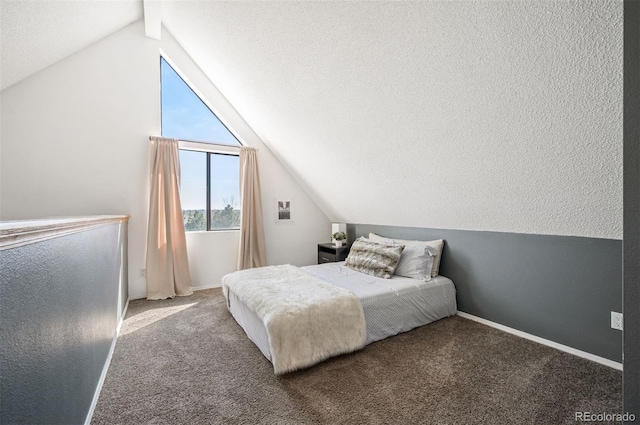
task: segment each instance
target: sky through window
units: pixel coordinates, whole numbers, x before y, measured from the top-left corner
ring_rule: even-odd
[[[236,146],[240,146],[239,142],[204,103],[162,57],[161,60],[162,114],[162,136],[180,139]]]
[[[161,100],[162,136],[186,140],[237,146],[242,146],[239,142],[166,61],[161,57]],[[206,206],[206,153],[192,151],[180,150],[181,174],[181,200],[183,210],[204,210]],[[235,209],[239,207],[239,161],[237,156],[212,155],[211,164],[211,210],[224,209],[229,203]]]

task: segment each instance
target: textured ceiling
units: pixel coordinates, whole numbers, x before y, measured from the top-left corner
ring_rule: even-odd
[[[622,1],[513,1],[509,2],[215,2],[165,1],[162,5],[163,24],[305,188],[332,220],[393,225],[621,238],[622,221]]]
[[[0,38],[1,73],[0,90],[5,88],[43,69],[69,55],[134,22],[143,18],[142,0],[93,0],[71,1],[49,0],[2,0],[0,11],[1,40]]]
[[[162,23],[331,219],[360,223],[619,238],[622,234],[622,1],[508,1],[246,2],[162,0]],[[1,0],[1,88],[5,88],[143,16],[141,1],[55,1]]]

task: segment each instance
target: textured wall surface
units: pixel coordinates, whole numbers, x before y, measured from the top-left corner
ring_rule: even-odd
[[[120,316],[119,295],[126,290],[126,274],[122,273],[122,260],[126,239],[126,224],[108,226],[11,249],[0,251],[0,297],[2,304],[0,311],[0,395],[2,402],[0,422],[4,424],[81,424],[85,421],[112,342],[116,335],[116,327]]]
[[[624,100],[624,237],[624,349],[623,411],[633,413],[640,419],[640,119],[640,48],[640,2],[625,1],[624,8],[625,29]]]
[[[444,239],[445,244],[439,273],[452,279],[456,287],[458,310],[546,339],[618,362],[622,362],[622,332],[610,328],[610,311],[622,311],[622,242],[618,240],[561,236],[383,226],[357,224],[349,226],[351,233],[350,238],[368,235],[370,231],[391,238],[423,240]]]
[[[622,235],[622,2],[618,1],[534,1],[350,2],[163,2],[163,21],[170,32],[271,149],[287,165],[332,220],[422,227],[583,236],[620,239]]]

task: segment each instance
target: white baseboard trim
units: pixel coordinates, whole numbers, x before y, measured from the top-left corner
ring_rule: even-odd
[[[90,425],[91,420],[97,404],[101,390],[103,386],[110,364],[115,348],[116,344],[124,319],[126,315],[129,303],[129,299],[128,298],[116,328],[116,332],[115,336],[112,341],[109,352],[102,370],[101,375],[95,390],[93,399],[85,421],[85,425]]]
[[[196,286],[192,287],[192,290],[195,291],[210,289],[216,288],[220,288],[222,284],[213,284],[209,285],[201,286]],[[140,294],[130,295],[129,300],[146,299],[146,293],[144,294]]]
[[[128,310],[129,303],[129,299],[127,299],[125,306],[120,317],[120,319],[116,329],[116,340],[119,335],[125,317]]]
[[[135,294],[129,293],[129,297],[128,300],[130,301],[140,299],[146,299],[146,291],[145,293]]]
[[[457,315],[464,318],[486,325],[511,334],[551,347],[603,365],[622,371],[623,367],[622,363],[617,362],[580,350],[549,340],[533,335],[493,322],[458,310]]]
[[[212,284],[210,285],[202,286],[198,286],[192,287],[192,290],[195,291],[210,289],[216,288],[220,288],[221,286],[221,284]]]

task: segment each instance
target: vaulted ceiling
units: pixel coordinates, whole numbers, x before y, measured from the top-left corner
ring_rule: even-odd
[[[5,88],[37,72],[100,39],[142,18],[143,14],[142,2],[138,0],[105,1],[99,0],[67,1],[19,0],[2,0],[0,7],[0,42],[2,47],[0,81],[0,90]]]
[[[485,1],[377,2],[246,2],[162,0],[161,22],[331,219],[366,223],[620,238],[622,217],[622,3],[614,0],[594,2]],[[143,16],[141,1],[2,1],[2,89]]]
[[[614,1],[574,2],[517,1],[501,2],[487,1],[345,2],[163,2],[162,22],[252,127],[311,194],[330,219],[353,222],[448,228],[609,237],[621,236],[622,189],[622,4]]]

